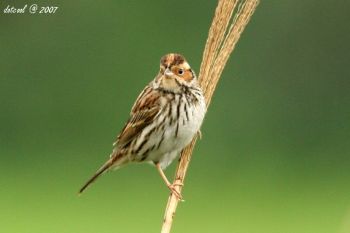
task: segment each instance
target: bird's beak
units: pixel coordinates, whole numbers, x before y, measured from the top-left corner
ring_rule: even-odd
[[[170,78],[174,75],[172,71],[168,68],[164,71],[164,73],[165,77]]]

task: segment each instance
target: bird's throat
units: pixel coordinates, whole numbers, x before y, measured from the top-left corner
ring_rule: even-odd
[[[180,90],[180,86],[179,85],[176,81],[175,78],[171,78],[163,77],[162,82],[161,80],[161,84],[162,88],[167,89],[165,90],[173,91],[175,92]]]

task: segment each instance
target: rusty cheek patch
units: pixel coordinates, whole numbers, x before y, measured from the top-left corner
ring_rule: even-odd
[[[193,78],[192,72],[190,70],[186,70],[183,75],[182,77],[185,81],[190,82]]]
[[[176,67],[176,66],[172,68],[172,72],[179,77],[188,82],[189,82],[193,79],[193,75],[191,71],[192,70],[185,70],[183,74],[181,74],[183,75],[179,74],[179,70],[181,69],[185,69],[181,67]]]

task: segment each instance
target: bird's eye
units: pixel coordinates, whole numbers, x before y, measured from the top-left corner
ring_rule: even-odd
[[[179,75],[181,75],[185,72],[184,71],[183,69],[179,69],[178,72]]]

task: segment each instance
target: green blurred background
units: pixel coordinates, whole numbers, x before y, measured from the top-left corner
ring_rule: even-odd
[[[0,24],[0,232],[60,233],[159,232],[168,195],[168,191],[154,168],[147,165],[132,165],[104,176],[81,197],[77,197],[77,191],[90,175],[107,159],[112,143],[127,118],[131,107],[137,95],[156,74],[160,57],[169,52],[183,53],[198,73],[202,52],[217,1],[34,1],[7,1],[1,1]],[[180,204],[172,232],[300,233],[350,233],[350,73],[349,69],[350,53],[350,1],[305,0],[262,1],[226,67],[202,128],[203,138],[197,145],[187,178],[184,193],[185,202]],[[43,6],[59,6],[55,15],[5,15],[2,10],[8,5],[18,7],[34,3]],[[174,163],[167,171],[167,176],[172,177],[176,166]]]

